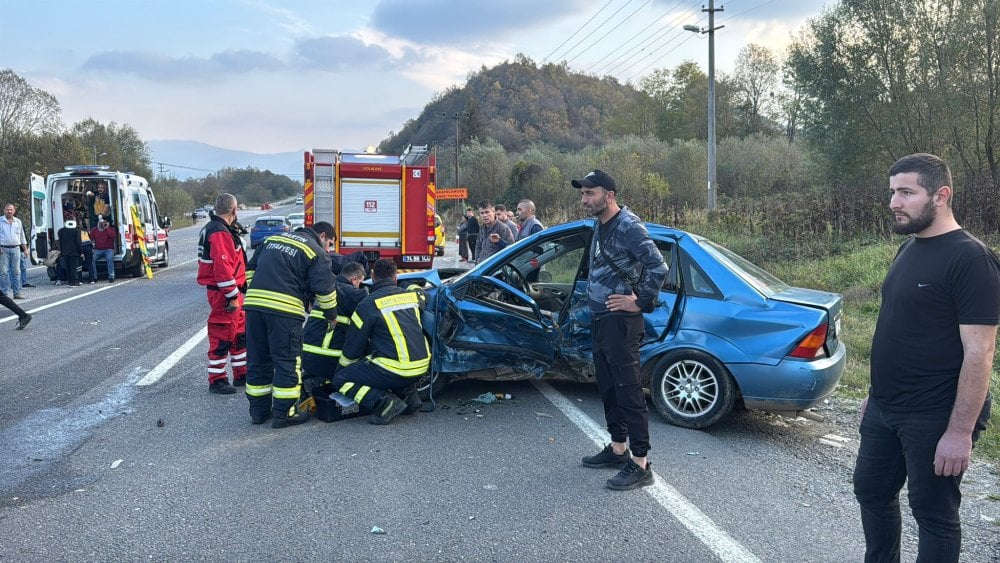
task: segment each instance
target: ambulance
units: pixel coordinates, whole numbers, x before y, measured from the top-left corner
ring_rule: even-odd
[[[113,171],[106,165],[74,165],[65,167],[65,172],[50,174],[43,185],[33,175],[31,184],[32,204],[32,248],[38,259],[44,259],[50,248],[58,248],[57,233],[71,219],[89,231],[102,217],[116,233],[114,268],[122,275],[140,276],[144,271],[143,260],[138,233],[143,233],[146,251],[152,265],[163,267],[169,266],[169,242],[170,218],[160,214],[153,191],[145,178],[129,172]],[[137,211],[138,224],[132,212],[134,205]],[[104,269],[103,263],[98,262],[99,271]]]

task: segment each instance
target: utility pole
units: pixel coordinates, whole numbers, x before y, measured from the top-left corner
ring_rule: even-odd
[[[441,117],[448,119],[453,119],[455,122],[455,162],[454,166],[455,174],[455,187],[457,188],[461,186],[459,178],[459,152],[460,148],[459,123],[461,119],[467,119],[471,115],[467,112],[455,112],[450,117],[447,112],[442,112]]]
[[[707,34],[709,42],[708,59],[708,128],[707,151],[708,166],[707,179],[707,209],[713,212],[716,208],[716,194],[717,190],[716,173],[716,115],[715,92],[715,49],[714,34],[716,30],[721,29],[726,26],[715,27],[715,12],[722,12],[724,8],[715,8],[713,0],[708,0],[708,8],[703,8],[702,12],[708,12],[708,26],[704,28],[692,25],[682,26],[685,30],[701,34]]]

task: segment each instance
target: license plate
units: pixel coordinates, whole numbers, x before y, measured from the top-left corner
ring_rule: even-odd
[[[427,262],[431,260],[431,256],[427,255],[405,255],[402,257],[404,263],[421,262]]]

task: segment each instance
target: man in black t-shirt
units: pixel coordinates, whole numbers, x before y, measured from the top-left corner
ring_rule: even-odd
[[[987,246],[960,227],[950,209],[954,191],[949,167],[940,158],[927,154],[915,154],[900,159],[889,170],[894,233],[914,235],[901,246],[882,285],[882,302],[872,343],[870,396],[861,405],[861,441],[853,479],[866,539],[866,561],[899,561],[901,520],[898,496],[907,481],[911,511],[919,526],[919,561],[958,562],[961,546],[960,481],[969,464],[973,444],[985,427],[990,411],[989,388],[1000,309],[1000,260]]]

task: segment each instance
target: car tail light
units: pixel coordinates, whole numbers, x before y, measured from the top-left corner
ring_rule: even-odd
[[[809,359],[821,358],[825,356],[825,351],[824,344],[826,340],[827,332],[827,324],[823,323],[811,332],[799,342],[795,349],[788,355],[791,357]]]

